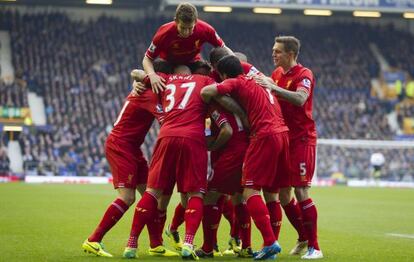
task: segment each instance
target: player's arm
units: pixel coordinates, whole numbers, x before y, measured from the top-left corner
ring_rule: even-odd
[[[222,110],[219,110],[216,105],[213,104],[211,109],[210,118],[210,127],[212,123],[213,124],[218,127],[219,127],[219,134],[215,137],[209,141],[208,147],[210,151],[214,151],[219,149],[225,145],[231,137],[233,133],[233,130],[231,126],[228,121],[227,117],[223,114]]]
[[[143,67],[148,76],[150,80],[152,89],[154,93],[158,94],[159,93],[165,89],[165,84],[166,80],[158,75],[156,73],[154,69],[153,62],[149,57],[145,56],[144,57],[142,62],[143,66]]]
[[[210,103],[211,99],[215,100],[222,106],[227,110],[239,116],[244,126],[247,130],[250,126],[248,119],[246,114],[240,105],[232,98],[228,96],[219,94],[217,88],[217,84],[212,84],[205,87],[201,90],[201,96],[204,102],[206,103]]]
[[[132,88],[133,86],[132,93],[135,96],[139,96],[146,88],[143,82],[146,76],[146,72],[140,69],[133,69],[130,74],[131,77],[133,81]]]
[[[233,132],[233,130],[231,126],[227,121],[220,126],[220,130],[218,135],[217,138],[208,145],[208,150],[211,151],[215,151],[219,149],[225,145],[232,136]]]
[[[309,94],[307,90],[301,88],[296,91],[290,91],[282,88],[278,86],[269,78],[265,76],[256,76],[255,79],[257,83],[275,93],[277,96],[282,98],[287,101],[296,106],[303,106],[308,98]]]

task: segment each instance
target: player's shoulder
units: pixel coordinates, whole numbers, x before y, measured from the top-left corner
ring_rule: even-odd
[[[298,64],[298,69],[297,73],[298,77],[303,78],[310,78],[312,81],[313,77],[313,72],[308,68],[300,64]]]
[[[168,32],[172,32],[175,29],[176,25],[174,21],[163,24],[163,25],[160,26],[155,36],[155,38],[157,38],[159,39],[164,37],[170,33]]]
[[[194,74],[193,77],[194,75],[194,79],[201,81],[208,82],[215,82],[213,78],[211,76],[198,74]]]
[[[213,28],[209,23],[200,19],[197,19],[196,26],[203,28]]]
[[[242,61],[241,63],[242,67],[246,74],[246,71],[249,72],[249,70],[254,66],[250,64],[251,63],[245,62]]]

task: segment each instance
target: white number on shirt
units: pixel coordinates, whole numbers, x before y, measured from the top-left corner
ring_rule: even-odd
[[[187,82],[189,83],[184,83],[179,87],[182,88],[186,88],[186,91],[184,96],[181,102],[178,107],[178,109],[183,109],[185,108],[192,93],[197,83],[193,82]],[[176,91],[176,87],[174,84],[170,84],[166,86],[166,89],[171,91],[171,92],[168,96],[167,94],[166,100],[170,102],[169,103],[167,107],[166,105],[165,112],[167,112],[171,111],[175,104],[175,100],[174,96]]]
[[[167,95],[166,100],[170,102],[169,103],[167,107],[166,105],[165,112],[169,112],[173,107],[175,103],[175,100],[174,95],[176,90],[176,86],[174,84],[170,84],[166,86],[166,89],[171,91],[171,93]]]
[[[123,106],[120,113],[119,114],[117,119],[114,124],[115,127],[119,122],[121,120],[122,116],[130,101],[126,101]]]
[[[267,91],[269,95],[269,99],[271,104],[274,104],[274,97],[269,89],[266,89],[266,91]]]
[[[196,85],[196,83],[194,82],[190,82],[188,83],[183,83],[181,86],[181,88],[187,88],[186,92],[183,99],[178,108],[179,109],[184,109]]]

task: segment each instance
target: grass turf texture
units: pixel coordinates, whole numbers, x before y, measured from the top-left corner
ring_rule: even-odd
[[[81,249],[81,244],[97,225],[109,203],[115,198],[116,192],[108,185],[66,185],[10,183],[0,185],[0,261],[126,261],[120,257],[127,240],[133,213],[133,207],[129,210],[114,228],[105,236],[104,241],[107,251],[113,254],[115,258],[102,258],[83,253]],[[414,253],[414,239],[409,237],[414,235],[414,190],[406,189],[373,189],[338,187],[331,188],[312,188],[313,198],[317,204],[319,215],[319,241],[325,256],[324,261],[413,261]],[[283,250],[277,260],[284,261],[299,261],[300,257],[292,257],[287,254],[295,242],[295,233],[284,216],[280,240]],[[147,231],[145,230],[139,241],[139,260],[148,261],[174,260],[180,262],[182,258],[155,258],[147,255],[148,243]],[[223,218],[218,237],[221,251],[227,247],[229,226]],[[253,225],[252,241],[254,249],[259,249],[262,242],[257,230]],[[178,196],[173,196],[168,212],[167,225],[171,219],[175,205],[178,201]],[[199,247],[202,243],[201,226],[195,241]],[[237,260],[233,257],[214,258],[214,261],[226,261]],[[387,235],[390,233],[408,235],[407,238]],[[181,236],[184,230],[183,225],[180,229]],[[170,246],[165,238],[165,245]]]

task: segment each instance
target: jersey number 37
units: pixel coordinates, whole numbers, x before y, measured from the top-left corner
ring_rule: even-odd
[[[194,89],[197,83],[193,82],[187,82],[189,83],[185,83],[181,84],[179,88],[187,89],[185,91],[185,93],[183,99],[182,99],[180,104],[178,105],[178,109],[183,109],[185,108]],[[176,103],[175,95],[177,90],[177,86],[173,84],[169,84],[166,86],[166,90],[170,90],[170,92],[166,97],[167,102],[168,100],[168,104],[165,108],[165,112],[167,112],[171,111],[174,107]]]

